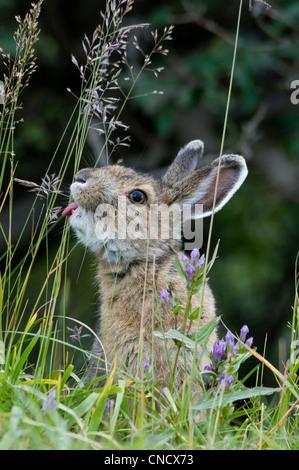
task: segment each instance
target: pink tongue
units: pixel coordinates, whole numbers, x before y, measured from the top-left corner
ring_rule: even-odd
[[[78,208],[78,204],[77,204],[74,202],[71,203],[66,207],[62,213],[62,216],[71,216],[73,211]]]

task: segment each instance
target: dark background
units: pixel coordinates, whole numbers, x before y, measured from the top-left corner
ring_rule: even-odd
[[[243,186],[225,208],[215,216],[212,246],[220,239],[219,256],[210,274],[210,282],[215,294],[219,313],[227,326],[236,333],[246,323],[257,347],[262,353],[266,339],[266,356],[283,370],[291,333],[286,323],[291,321],[295,290],[295,262],[298,249],[299,107],[291,103],[291,82],[299,79],[299,5],[296,0],[271,2],[270,10],[255,1],[252,13],[248,10],[249,2],[244,1],[241,21],[240,36],[224,152],[244,154],[248,164],[249,175]],[[148,171],[162,171],[171,161],[181,146],[191,140],[199,138],[205,142],[206,161],[219,155],[233,52],[239,1],[137,0],[128,20],[131,24],[148,22],[161,30],[172,23],[175,27],[172,41],[166,44],[170,51],[167,57],[159,56],[157,64],[166,67],[156,80],[151,73],[145,73],[134,91],[136,95],[152,90],[162,90],[164,95],[151,95],[129,102],[121,119],[130,126],[131,149],[120,147],[113,159],[123,158],[124,163]],[[22,97],[24,122],[18,126],[15,136],[15,148],[18,164],[16,177],[39,182],[43,177],[75,104],[75,98],[67,90],[79,95],[80,85],[79,73],[70,58],[73,53],[81,64],[84,58],[81,42],[85,33],[90,37],[100,19],[100,11],[106,2],[96,0],[72,1],[45,0],[40,18],[41,35],[36,50],[38,67]],[[68,313],[93,326],[97,299],[95,286],[91,281],[94,271],[92,260],[79,246],[69,259],[69,290]],[[24,15],[30,7],[31,0],[2,0],[0,8],[0,47],[14,54],[13,33],[16,29],[15,14]],[[22,218],[32,203],[33,197],[22,187],[15,186],[15,237],[22,226]],[[89,138],[83,158],[83,166],[92,165],[102,142]],[[52,249],[60,242],[59,223],[50,236]],[[44,259],[41,255],[40,267],[36,267],[32,285],[38,287]],[[67,192],[72,168],[62,184]],[[23,236],[24,248],[30,238],[30,228]],[[206,243],[210,219],[205,219],[204,225]],[[37,295],[32,286],[31,297]]]

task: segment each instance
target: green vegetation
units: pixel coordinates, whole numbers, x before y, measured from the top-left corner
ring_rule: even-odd
[[[161,2],[152,8],[147,20],[160,28],[150,34],[144,21],[131,26],[123,20],[129,18],[133,1],[118,2],[113,0],[105,2],[100,25],[83,42],[84,56],[71,59],[78,78],[75,104],[59,114],[61,96],[56,102],[45,99],[45,113],[38,119],[23,112],[20,100],[28,92],[38,72],[36,54],[38,46],[45,61],[56,61],[58,53],[52,38],[38,28],[45,2],[41,0],[22,19],[17,17],[18,28],[14,36],[15,52],[9,55],[2,51],[4,91],[0,125],[1,172],[0,177],[1,248],[0,259],[0,449],[298,449],[298,363],[299,325],[298,278],[295,263],[297,191],[292,188],[292,181],[273,177],[279,165],[295,175],[298,143],[294,137],[298,114],[289,103],[277,104],[277,114],[271,96],[264,98],[270,80],[278,84],[279,73],[287,74],[297,59],[298,38],[295,26],[299,11],[295,1],[269,12],[265,2],[253,2],[254,16],[241,1],[240,12],[247,11],[244,23],[235,6],[227,6],[227,15],[231,10],[233,19],[223,18],[226,26],[221,27],[219,9],[223,12],[223,2]],[[127,155],[129,129],[122,119],[132,116],[140,134],[137,146],[144,147],[144,132],[136,122],[136,115],[150,123],[149,132],[157,135],[156,145],[171,140],[182,114],[186,118],[185,129],[198,106],[203,110],[202,121],[216,121],[219,145],[213,144],[214,133],[191,136],[205,139],[212,152],[237,145],[253,164],[253,178],[230,209],[211,220],[206,251],[208,260],[216,237],[221,231],[219,258],[212,257],[210,277],[215,286],[223,311],[235,310],[237,319],[223,315],[223,339],[215,345],[210,367],[200,374],[203,392],[196,405],[191,406],[191,385],[186,383],[181,396],[170,389],[157,390],[153,371],[149,364],[142,364],[141,378],[129,376],[112,364],[104,387],[96,380],[88,387],[80,380],[88,359],[88,350],[93,332],[88,314],[96,311],[96,297],[90,286],[91,271],[82,260],[86,256],[73,242],[67,223],[62,226],[59,215],[67,197],[67,183],[84,162],[92,128],[102,144],[92,156],[92,164]],[[275,358],[267,359],[266,348],[253,330],[257,325],[277,318],[287,303],[283,327],[289,322],[283,371]],[[170,24],[185,23],[205,29],[207,48],[201,47],[190,28],[190,50],[186,52],[184,39],[181,44]],[[165,332],[181,348],[206,342],[215,323],[194,338],[189,336],[184,324],[183,331]],[[26,187],[32,196],[23,216],[21,229],[16,234],[18,196],[24,197]],[[191,281],[179,260],[177,267],[190,283],[190,297],[207,275],[206,267],[201,266],[200,277]],[[186,309],[186,321],[200,319],[200,309]],[[279,149],[291,155],[286,159],[276,153],[268,157],[280,137]],[[266,137],[262,145],[258,136],[260,122],[265,122]],[[59,127],[65,118],[60,137],[51,132],[55,119]],[[165,46],[173,35],[175,54],[169,54]],[[264,167],[252,153],[258,149],[264,152]],[[258,36],[251,25],[255,14],[261,28]],[[53,147],[53,156],[41,162],[39,157]],[[261,290],[270,292],[269,309],[264,308],[268,298],[259,294]],[[199,131],[207,129],[195,113]],[[247,342],[247,323],[255,341]],[[277,134],[270,146],[268,128]],[[205,412],[205,420],[196,420],[196,414]],[[2,42],[11,50],[11,40],[7,37]],[[288,33],[291,39],[275,47]],[[31,159],[22,157],[32,148]],[[163,97],[157,90],[165,89]]]

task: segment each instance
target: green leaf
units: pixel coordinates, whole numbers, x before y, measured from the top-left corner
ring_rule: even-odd
[[[120,407],[122,403],[124,397],[126,382],[126,380],[118,380],[118,385],[120,389],[120,390],[117,394],[115,404],[113,415],[111,421],[110,433],[113,435],[118,416],[119,415]]]
[[[5,363],[5,347],[4,342],[0,340],[0,365],[6,364]]]
[[[187,279],[187,276],[181,264],[177,255],[176,254],[175,261],[177,270],[180,276],[184,278],[185,279]]]
[[[91,392],[73,411],[77,418],[80,418],[85,414],[93,407],[97,400],[99,396],[99,394],[95,392]],[[69,423],[70,427],[73,423],[74,422],[70,419]]]
[[[196,308],[192,311],[192,312],[188,314],[188,318],[191,320],[197,320],[202,311],[202,307],[200,306]]]
[[[178,313],[182,310],[182,305],[181,307],[180,302],[178,298],[174,292],[171,292],[172,298],[175,303],[177,306],[174,308],[173,313],[175,316],[179,314]]]
[[[175,316],[179,314],[179,313],[182,309],[182,305],[181,307],[180,305],[176,307],[173,311],[173,313]]]
[[[172,291],[171,292],[172,297],[178,307],[180,304],[181,304],[176,294]]]
[[[254,387],[254,388],[235,391],[227,392],[222,395],[220,394],[210,399],[206,400],[205,401],[205,397],[201,397],[198,403],[191,408],[197,411],[201,410],[205,410],[215,408],[219,406],[223,407],[229,404],[239,400],[245,400],[253,397],[257,398],[262,396],[271,395],[276,392],[281,392],[281,388],[261,387]]]
[[[187,348],[193,349],[197,346],[207,341],[210,335],[216,326],[219,320],[220,319],[216,317],[203,327],[199,329],[198,337],[197,339],[197,343],[195,342],[196,336],[196,332],[193,332],[191,335],[187,336],[175,329],[170,329],[167,333],[154,332],[155,336],[161,339],[171,339],[175,341],[179,341],[185,344]]]
[[[37,333],[32,339],[29,344],[21,355],[21,357],[19,358],[14,366],[14,371],[11,378],[11,382],[14,384],[16,383],[20,373],[22,372],[22,369],[25,363],[28,359],[29,355],[37,342],[39,339],[40,335],[40,331],[39,329]]]
[[[202,287],[203,283],[203,273],[198,280],[197,280],[195,285],[192,288],[192,295],[194,295],[199,292]]]
[[[116,356],[115,356],[111,370],[103,389],[99,396],[94,406],[91,417],[88,429],[88,432],[95,432],[97,431],[102,419],[107,401],[112,388],[113,380],[116,368]]]
[[[194,349],[195,343],[195,342],[179,331],[174,329],[170,329],[169,331],[165,333],[155,332],[154,333],[155,336],[163,340],[164,339],[171,339],[175,341],[179,341],[185,344],[187,348]]]
[[[59,383],[59,393],[63,388],[65,384],[69,378],[74,368],[75,367],[71,364],[70,364],[65,371]]]
[[[198,345],[202,344],[206,342],[219,321],[220,317],[216,317],[199,329],[197,340]],[[196,340],[197,332],[192,332],[189,337],[194,341],[194,345]]]

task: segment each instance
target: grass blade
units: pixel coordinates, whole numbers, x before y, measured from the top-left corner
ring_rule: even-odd
[[[198,411],[202,410],[206,410],[219,407],[219,405],[224,406],[233,402],[241,400],[245,400],[253,397],[257,398],[262,396],[271,395],[276,392],[281,392],[281,388],[261,387],[254,387],[254,388],[237,391],[229,392],[222,395],[220,394],[217,396],[205,401],[204,397],[201,398],[197,404],[192,407],[192,409]]]
[[[113,436],[115,428],[121,405],[123,400],[126,387],[126,380],[119,380],[118,383],[119,388],[120,386],[120,391],[117,393],[115,405],[113,414],[111,422],[110,429],[111,436]]]
[[[116,368],[116,364],[117,356],[115,356],[110,374],[102,391],[98,398],[93,410],[88,429],[88,432],[96,432],[102,419],[105,409],[108,397],[111,392],[111,388]]]
[[[30,354],[40,337],[40,330],[39,330],[30,342],[29,344],[16,362],[14,366],[14,370],[11,379],[11,381],[14,385],[17,381],[20,373],[21,373],[25,363],[27,361]]]

